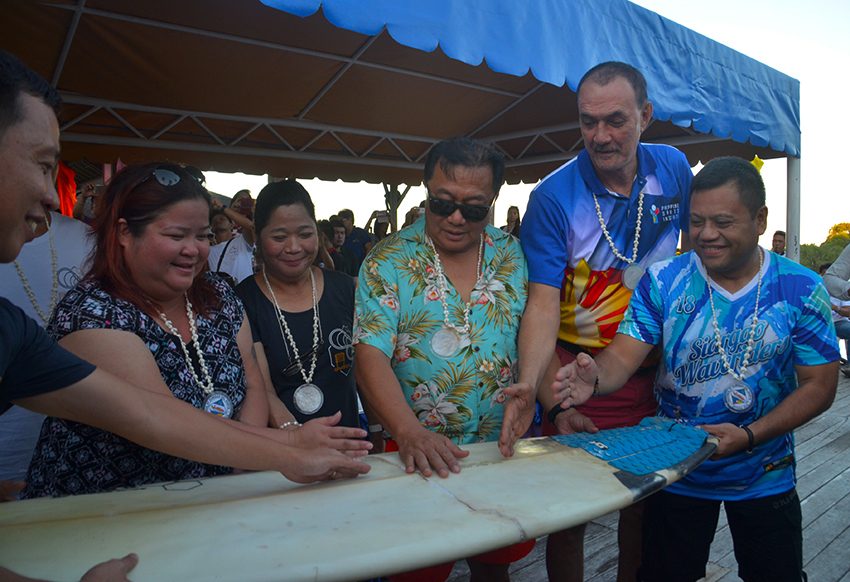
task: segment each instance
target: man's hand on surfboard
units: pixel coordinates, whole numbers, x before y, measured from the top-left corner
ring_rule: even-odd
[[[340,426],[336,426],[342,418],[341,413],[337,412],[333,416],[315,418],[299,426],[292,426],[282,430],[289,440],[288,444],[303,447],[324,447],[338,450],[352,457],[361,457],[366,455],[373,446],[371,442],[363,440],[368,434],[363,429]]]
[[[567,408],[583,404],[593,395],[598,377],[599,370],[594,359],[586,353],[579,353],[574,361],[558,369],[551,387],[556,401],[561,403],[562,408]]]
[[[133,570],[138,563],[139,559],[136,554],[131,553],[121,558],[112,559],[96,565],[87,571],[82,577],[81,582],[112,582],[125,581],[129,580],[127,576],[130,571]]]
[[[720,459],[729,455],[746,450],[749,444],[749,440],[746,432],[743,428],[731,423],[721,423],[723,424],[705,425],[698,426],[700,429],[704,430],[717,439],[717,447],[715,453],[711,457],[712,460]]]
[[[430,477],[435,472],[442,478],[448,477],[450,473],[459,473],[461,469],[459,459],[467,457],[469,452],[463,450],[448,438],[425,428],[420,425],[412,425],[409,429],[393,435],[399,447],[399,457],[405,465],[406,473],[412,473],[418,470],[423,476]]]
[[[18,495],[26,485],[25,481],[0,480],[0,502],[14,501],[18,499]]]
[[[524,435],[530,426],[534,416],[536,397],[536,392],[529,383],[516,383],[504,389],[503,393],[508,399],[505,405],[503,420],[498,444],[501,454],[506,457],[512,456],[514,451],[513,447],[516,441]]]

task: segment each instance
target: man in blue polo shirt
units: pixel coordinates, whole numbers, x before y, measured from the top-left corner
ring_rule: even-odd
[[[689,234],[695,251],[653,265],[637,287],[615,340],[593,360],[585,353],[559,371],[551,390],[555,399],[567,406],[583,402],[593,394],[607,394],[619,388],[655,345],[663,349],[657,386],[659,415],[703,428],[719,440],[717,454],[680,481],[648,499],[645,512],[643,550],[639,579],[645,582],[693,582],[703,577],[722,502],[725,507],[741,578],[747,582],[798,582],[804,580],[800,504],[795,488],[793,430],[830,407],[835,394],[839,359],[828,295],[817,273],[757,245],[767,221],[764,184],[757,170],[744,159],[728,157],[710,161],[693,180]]]
[[[640,136],[652,119],[652,107],[643,75],[629,64],[608,61],[590,69],[578,85],[578,109],[584,150],[575,158],[545,178],[533,191],[522,225],[521,241],[529,267],[529,297],[519,341],[520,381],[539,386],[538,399],[548,413],[543,427],[546,434],[629,426],[656,412],[652,391],[655,369],[652,360],[636,372],[620,393],[568,412],[558,407],[547,388],[558,365],[572,360],[578,352],[596,352],[612,340],[634,288],[648,265],[674,255],[687,213],[692,172],[684,155],[673,147],[640,143]],[[569,582],[583,581],[583,525],[548,536],[547,565],[550,579]],[[618,535],[620,550],[618,579],[632,581],[640,558],[640,504],[621,511]]]

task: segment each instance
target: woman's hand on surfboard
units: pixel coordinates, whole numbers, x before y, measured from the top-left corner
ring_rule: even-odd
[[[583,404],[593,395],[597,380],[599,371],[595,361],[592,357],[584,353],[579,353],[574,361],[569,363],[558,370],[551,387],[556,401],[561,403],[562,408],[567,408]]]
[[[469,452],[461,449],[453,442],[444,436],[429,430],[419,425],[414,425],[408,430],[393,435],[399,447],[399,457],[405,465],[406,473],[413,473],[418,470],[423,476],[430,477],[435,472],[442,478],[448,477],[450,472],[457,473],[461,471],[459,460],[468,456]]]
[[[575,409],[569,409],[555,416],[555,426],[558,430],[558,434],[570,434],[582,432],[593,433],[599,432],[599,430],[590,418],[582,414]]]
[[[301,483],[310,483],[318,481],[343,479],[356,477],[361,474],[368,473],[371,467],[367,464],[351,457],[339,451],[322,447],[314,448],[294,448],[295,456],[290,458],[281,472],[285,477],[294,482]]]
[[[371,442],[363,439],[368,435],[363,429],[340,426],[336,426],[342,418],[341,413],[338,412],[331,416],[316,418],[309,421],[300,426],[288,427],[282,431],[291,439],[289,444],[302,447],[324,447],[339,450],[353,457],[361,457],[366,455],[373,446]]]
[[[512,456],[514,451],[513,447],[516,441],[526,433],[534,417],[536,397],[535,389],[527,382],[513,384],[502,391],[508,399],[505,406],[502,425],[498,444],[501,454],[506,457]]]

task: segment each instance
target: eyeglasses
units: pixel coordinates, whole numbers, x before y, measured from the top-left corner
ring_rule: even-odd
[[[439,216],[446,217],[452,215],[455,211],[459,209],[464,219],[473,222],[481,222],[488,216],[492,203],[489,205],[473,205],[461,204],[453,201],[436,198],[429,192],[428,195],[428,202],[430,211]]]
[[[305,353],[300,355],[299,359],[292,362],[281,371],[284,376],[293,376],[299,373],[303,366],[305,366],[311,359],[314,353],[323,349],[323,342],[321,339],[315,349],[312,349]]]

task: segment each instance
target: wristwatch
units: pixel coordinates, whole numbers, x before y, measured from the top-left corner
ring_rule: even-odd
[[[557,415],[561,413],[566,411],[568,409],[561,408],[560,404],[557,404],[551,408],[547,413],[547,418],[552,425],[555,425]]]

